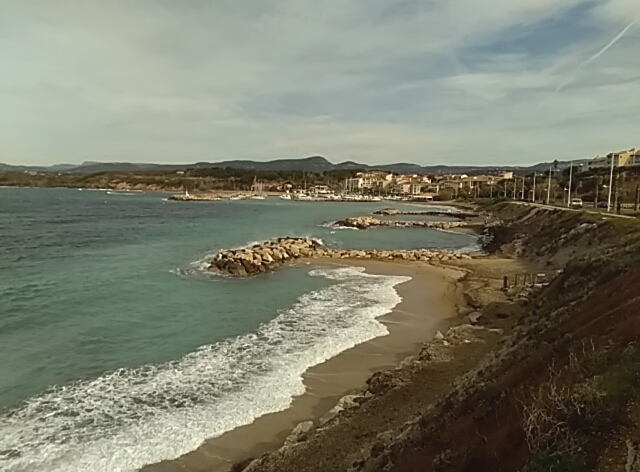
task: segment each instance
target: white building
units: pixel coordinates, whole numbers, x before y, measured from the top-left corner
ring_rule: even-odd
[[[592,170],[600,168],[611,168],[613,159],[613,167],[626,167],[640,165],[640,152],[634,148],[633,149],[610,153],[605,156],[599,156],[593,159],[587,161],[587,170]]]
[[[324,185],[316,185],[310,188],[310,193],[316,195],[326,195],[332,193],[332,192],[328,186]]]
[[[354,192],[362,190],[381,191],[385,190],[388,186],[392,184],[394,179],[393,174],[387,173],[385,172],[373,171],[371,172],[359,172],[354,178],[346,179],[345,184],[345,190],[348,192]]]

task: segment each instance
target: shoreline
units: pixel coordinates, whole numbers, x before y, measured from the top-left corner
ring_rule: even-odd
[[[466,306],[459,281],[465,272],[452,268],[436,267],[425,264],[394,261],[316,259],[308,260],[298,260],[296,265],[306,265],[310,267],[364,267],[368,274],[392,276],[410,276],[411,280],[398,284],[395,288],[402,300],[391,312],[377,319],[387,327],[389,333],[353,347],[322,363],[312,367],[302,375],[306,390],[304,394],[293,398],[291,405],[283,411],[263,415],[247,425],[239,427],[206,441],[197,449],[178,458],[145,466],[140,470],[146,472],[169,472],[177,469],[189,472],[226,472],[236,463],[275,450],[281,446],[294,427],[304,421],[312,420],[317,427],[319,419],[345,395],[363,391],[367,381],[374,372],[399,366],[405,358],[418,353],[424,343],[432,339],[437,331],[444,331],[455,322],[462,309]]]
[[[107,188],[60,186],[15,185],[0,185],[1,189],[53,189],[89,191],[109,191],[139,193],[152,193],[183,194],[184,189],[171,189],[149,188],[142,189],[128,188]],[[384,199],[380,201],[360,200],[293,200],[293,201],[305,203],[382,203],[412,205],[419,207],[424,206],[449,207],[464,206],[459,202],[453,200],[426,202],[415,200],[386,200]],[[223,195],[222,201],[227,201],[224,197],[241,193],[250,193],[250,190],[217,190],[212,192],[197,192],[192,195],[205,195],[211,193]],[[263,196],[277,198],[286,193],[275,191],[264,191]]]

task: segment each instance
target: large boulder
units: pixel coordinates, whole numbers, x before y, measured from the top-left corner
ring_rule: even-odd
[[[285,446],[289,446],[297,443],[304,439],[309,431],[313,428],[313,421],[305,421],[298,424],[292,431],[285,441]]]
[[[389,390],[394,389],[401,385],[402,383],[401,379],[391,371],[381,371],[373,374],[367,381],[368,387],[368,391],[375,395],[385,392]]]
[[[338,415],[345,409],[337,405],[330,410],[322,416],[319,420],[320,425],[323,425],[327,423],[338,416]]]
[[[241,263],[237,261],[233,261],[228,267],[227,270],[229,274],[234,275],[240,276],[247,275],[247,272],[245,268]]]

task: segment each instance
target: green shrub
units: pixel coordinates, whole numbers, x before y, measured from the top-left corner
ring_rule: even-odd
[[[523,468],[523,472],[582,472],[587,470],[586,463],[583,457],[566,454],[551,454],[546,452],[535,456],[534,456],[527,465]]]

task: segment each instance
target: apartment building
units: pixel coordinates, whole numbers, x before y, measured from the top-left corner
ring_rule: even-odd
[[[435,192],[439,192],[441,189],[472,190],[486,186],[496,185],[500,180],[509,180],[513,179],[513,172],[506,172],[498,175],[487,175],[469,176],[465,174],[453,175],[447,176],[441,179],[436,183]]]
[[[421,195],[431,183],[431,179],[427,176],[424,176],[415,174],[413,175],[400,175],[395,177],[390,188],[391,192],[398,195]]]
[[[394,178],[393,174],[388,173],[384,172],[365,172],[367,173],[362,173],[356,176],[362,178],[363,182],[363,188],[368,189],[376,189],[380,190],[385,188],[392,184]]]
[[[393,183],[394,178],[393,174],[384,172],[374,171],[372,172],[358,172],[354,178],[346,179],[345,186],[346,186],[346,190],[350,192],[364,190],[380,191],[384,190]]]
[[[587,161],[587,170],[592,170],[600,168],[610,168],[613,163],[613,167],[626,167],[640,165],[640,151],[633,148],[633,149],[610,153],[605,156],[600,156]]]

